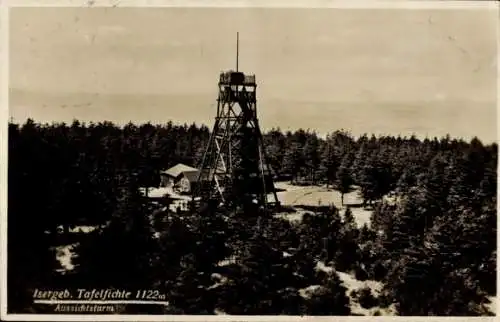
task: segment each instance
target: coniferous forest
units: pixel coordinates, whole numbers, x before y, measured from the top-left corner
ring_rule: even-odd
[[[278,179],[290,180],[298,185],[328,185],[343,194],[356,189],[362,198],[361,207],[372,210],[370,225],[356,226],[350,207],[342,211],[334,206],[312,207],[299,223],[270,215],[261,209],[229,210],[209,205],[195,213],[170,210],[162,204],[152,204],[141,192],[140,187],[157,187],[160,183],[160,171],[179,163],[197,166],[211,131],[206,126],[165,124],[127,125],[120,127],[108,122],[84,124],[79,122],[44,125],[29,120],[22,124],[9,123],[8,144],[8,313],[53,313],[53,307],[33,304],[33,290],[38,289],[111,288],[133,290],[155,290],[169,302],[169,306],[139,305],[117,306],[116,313],[274,315],[350,315],[354,299],[363,307],[394,308],[396,315],[444,315],[463,316],[492,315],[487,303],[496,296],[496,248],[497,144],[485,144],[476,138],[467,141],[448,137],[421,139],[414,137],[370,136],[355,137],[344,131],[335,131],[322,138],[312,131],[298,130],[293,132],[274,129],[264,134],[269,161]],[[382,289],[375,295],[368,287],[350,295],[338,272],[352,274],[358,281],[371,280],[382,283]],[[63,244],[75,244],[74,270],[61,274],[55,248]],[[70,233],[71,228],[80,225],[99,226],[90,233]],[[318,263],[328,266],[330,270],[317,270]],[[238,261],[227,260],[236,256]]]

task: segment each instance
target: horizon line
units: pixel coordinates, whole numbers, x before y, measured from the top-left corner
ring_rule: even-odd
[[[299,131],[316,134],[318,138],[326,139],[327,136],[338,132],[344,133],[353,138],[358,139],[364,136],[370,137],[383,138],[391,137],[395,138],[410,139],[413,137],[421,141],[427,140],[442,139],[449,137],[450,140],[469,142],[475,138],[479,140],[485,145],[498,144],[498,138],[493,140],[487,140],[474,135],[469,138],[462,136],[453,136],[450,132],[440,136],[435,135],[433,136],[420,134],[413,132],[412,134],[394,133],[382,133],[366,132],[359,134],[355,134],[349,129],[343,128],[327,131],[326,133],[320,132],[312,128],[305,128],[301,127],[293,129],[289,128],[278,126],[263,130],[263,135],[273,131],[279,131],[285,134],[289,132],[293,134]],[[159,121],[136,121],[130,120],[126,122],[118,122],[110,120],[98,120],[84,121],[76,119],[69,121],[59,121],[55,120],[48,122],[38,121],[32,118],[28,117],[22,122],[10,116],[8,124],[12,124],[22,126],[30,119],[36,124],[41,126],[60,125],[70,126],[73,122],[77,121],[83,126],[104,124],[108,123],[121,129],[130,124],[138,127],[149,124],[153,126],[162,126],[171,123],[175,126],[187,126],[206,127],[211,133],[213,125],[202,122],[185,122],[173,120]]]

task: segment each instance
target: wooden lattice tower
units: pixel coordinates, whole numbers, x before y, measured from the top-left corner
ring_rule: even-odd
[[[263,207],[276,206],[278,201],[273,181],[273,176],[266,155],[257,116],[256,86],[255,75],[246,75],[238,70],[238,51],[236,71],[221,72],[218,87],[217,112],[213,129],[200,166],[200,173],[198,181],[193,190],[193,200],[197,203],[201,201],[215,200],[228,205],[243,205],[247,203],[253,203]]]

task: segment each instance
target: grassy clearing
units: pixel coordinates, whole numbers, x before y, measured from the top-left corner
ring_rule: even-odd
[[[277,193],[278,198],[283,205],[288,206],[292,206],[296,208],[298,212],[286,216],[291,220],[300,220],[302,215],[306,212],[300,206],[324,206],[333,205],[339,209],[342,215],[346,206],[350,206],[357,224],[360,227],[370,223],[370,218],[372,211],[362,207],[362,199],[359,194],[359,189],[355,188],[351,192],[344,195],[344,206],[342,203],[341,193],[331,188],[327,188],[325,185],[319,186],[296,186],[289,183],[291,182],[277,182],[275,184],[277,189],[284,190]]]

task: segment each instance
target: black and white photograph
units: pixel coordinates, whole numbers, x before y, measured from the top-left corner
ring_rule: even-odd
[[[303,6],[252,6],[249,1],[234,7],[210,5],[210,0],[199,6],[101,5],[88,1],[78,5],[10,6],[8,12],[6,50],[8,113],[5,117],[5,174],[2,221],[6,235],[2,247],[2,319],[44,316],[101,320],[107,316],[153,316],[163,320],[179,317],[218,318],[329,316],[497,316],[497,137],[499,9],[498,2],[398,1],[382,6],[373,1],[357,5]]]

